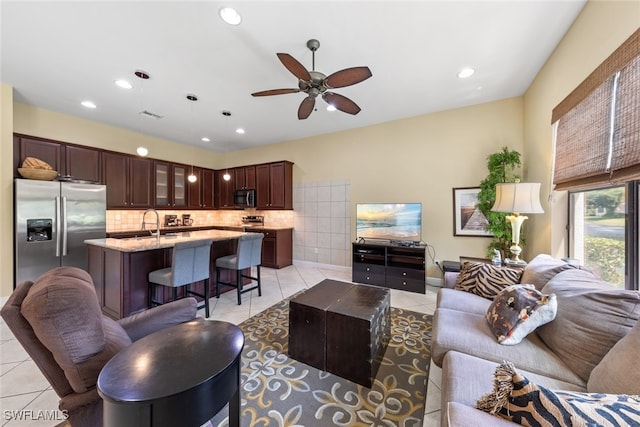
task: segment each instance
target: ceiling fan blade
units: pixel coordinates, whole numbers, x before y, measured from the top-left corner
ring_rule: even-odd
[[[298,118],[301,120],[308,118],[309,116],[312,112],[315,106],[315,97],[311,96],[307,96],[301,103],[298,110]]]
[[[372,76],[372,74],[369,68],[365,66],[361,67],[354,67],[341,70],[329,75],[324,81],[325,86],[329,88],[337,88],[349,86],[363,81]]]
[[[311,79],[309,72],[303,65],[290,55],[285,53],[277,53],[278,57],[285,67],[294,75],[299,79],[305,81],[310,81]]]
[[[359,106],[354,102],[348,98],[338,94],[330,92],[325,92],[323,95],[323,99],[329,104],[334,106],[337,109],[343,112],[354,115],[358,114],[361,110]]]
[[[296,93],[300,92],[300,89],[274,89],[272,90],[268,90],[252,93],[251,95],[255,97],[262,96],[280,95],[283,94]]]

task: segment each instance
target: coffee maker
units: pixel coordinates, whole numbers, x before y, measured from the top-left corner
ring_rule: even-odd
[[[177,215],[166,215],[164,216],[165,220],[165,226],[168,227],[173,226],[177,226],[178,224]]]
[[[193,225],[193,219],[191,219],[190,214],[183,214],[182,217],[182,224],[186,226],[190,226]]]

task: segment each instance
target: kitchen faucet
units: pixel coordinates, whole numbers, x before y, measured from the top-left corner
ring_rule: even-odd
[[[152,212],[155,213],[156,217],[156,231],[155,235],[158,241],[160,240],[160,223],[159,216],[158,212],[154,209],[150,208],[152,209],[148,209],[143,213],[142,222],[142,229],[144,232],[145,228],[145,217],[148,212]],[[154,234],[150,229],[149,231],[151,236],[154,236]]]

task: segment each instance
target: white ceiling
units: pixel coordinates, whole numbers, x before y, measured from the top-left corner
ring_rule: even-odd
[[[14,100],[24,103],[182,143],[219,151],[240,149],[349,129],[522,95],[584,6],[585,0],[437,1],[179,1],[43,2],[2,0],[0,7],[1,31],[1,81],[14,87]],[[316,109],[307,120],[297,120],[297,108],[305,95],[301,93],[257,98],[249,95],[261,90],[297,87],[297,80],[278,60],[276,52],[289,53],[311,71],[312,55],[305,43],[315,37],[322,44],[315,57],[316,70],[327,75],[344,68],[367,65],[374,76],[354,86],[333,90],[355,101],[363,110],[357,115],[326,111],[324,101],[318,99]],[[221,6],[234,6],[244,18],[239,26],[229,26],[218,17]],[[461,68],[471,66],[478,71],[463,81],[455,76]],[[135,87],[128,92],[114,85],[115,79],[128,79]],[[143,119],[138,113],[144,109],[165,116],[159,120]],[[143,82],[133,75],[138,68],[147,71],[152,78]],[[79,104],[88,99],[98,106],[92,111]],[[194,104],[185,99],[190,92],[200,98]],[[238,126],[247,130],[243,136],[234,133]],[[224,109],[232,112],[230,119],[221,116]],[[212,139],[210,143],[199,141],[204,135]]]

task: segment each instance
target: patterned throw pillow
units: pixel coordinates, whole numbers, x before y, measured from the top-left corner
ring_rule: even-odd
[[[554,391],[532,383],[526,378],[518,373],[511,362],[505,362],[496,368],[493,392],[487,394],[477,401],[476,408],[522,425],[546,427],[585,426],[611,427],[616,426],[640,426],[640,396]]]
[[[486,314],[486,318],[492,331],[500,344],[513,345],[520,343],[523,338],[540,326],[553,320],[557,312],[557,303],[555,294],[545,295],[540,292],[532,285],[512,285],[505,288],[495,297]]]
[[[522,273],[522,269],[514,269],[506,267],[497,267],[487,263],[469,262],[464,262],[456,281],[454,289],[470,292],[488,299],[493,299],[501,290],[507,286],[519,283]]]

